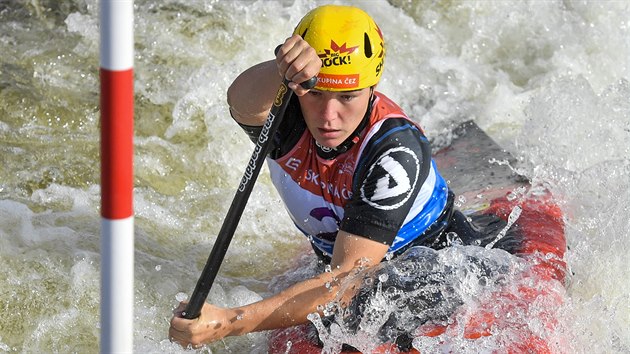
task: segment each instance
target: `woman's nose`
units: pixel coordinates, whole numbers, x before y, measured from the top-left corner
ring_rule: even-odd
[[[321,116],[323,120],[330,121],[334,120],[337,116],[338,112],[338,102],[334,99],[326,99],[323,103],[322,112]]]

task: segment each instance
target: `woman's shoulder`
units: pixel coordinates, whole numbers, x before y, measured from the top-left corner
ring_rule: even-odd
[[[375,100],[372,108],[373,112],[373,116],[380,117],[396,116],[400,116],[407,117],[406,113],[403,110],[398,104],[381,92],[375,91]]]

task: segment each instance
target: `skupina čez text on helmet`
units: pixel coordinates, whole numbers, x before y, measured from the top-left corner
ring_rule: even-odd
[[[379,81],[382,74],[385,54],[385,48],[382,34],[378,26],[368,14],[359,8],[347,6],[325,5],[311,11],[303,18],[295,29],[294,34],[298,34],[315,49],[322,61],[322,65],[315,88],[320,90],[335,91],[341,91],[356,90],[376,85]]]

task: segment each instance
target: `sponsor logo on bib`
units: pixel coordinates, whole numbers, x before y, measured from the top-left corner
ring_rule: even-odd
[[[410,197],[410,192],[414,189],[418,179],[420,168],[419,160],[415,152],[408,148],[404,147],[397,147],[389,150],[382,155],[371,167],[366,177],[365,181],[370,181],[374,180],[374,176],[382,176],[373,184],[363,185],[360,191],[362,200],[375,208],[383,210],[391,210],[401,207]]]

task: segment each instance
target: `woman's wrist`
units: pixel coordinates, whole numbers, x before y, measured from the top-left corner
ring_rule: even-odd
[[[244,311],[240,308],[224,308],[224,315],[226,328],[226,336],[237,336],[249,333],[249,329],[247,325],[248,321],[252,319],[245,316]]]

